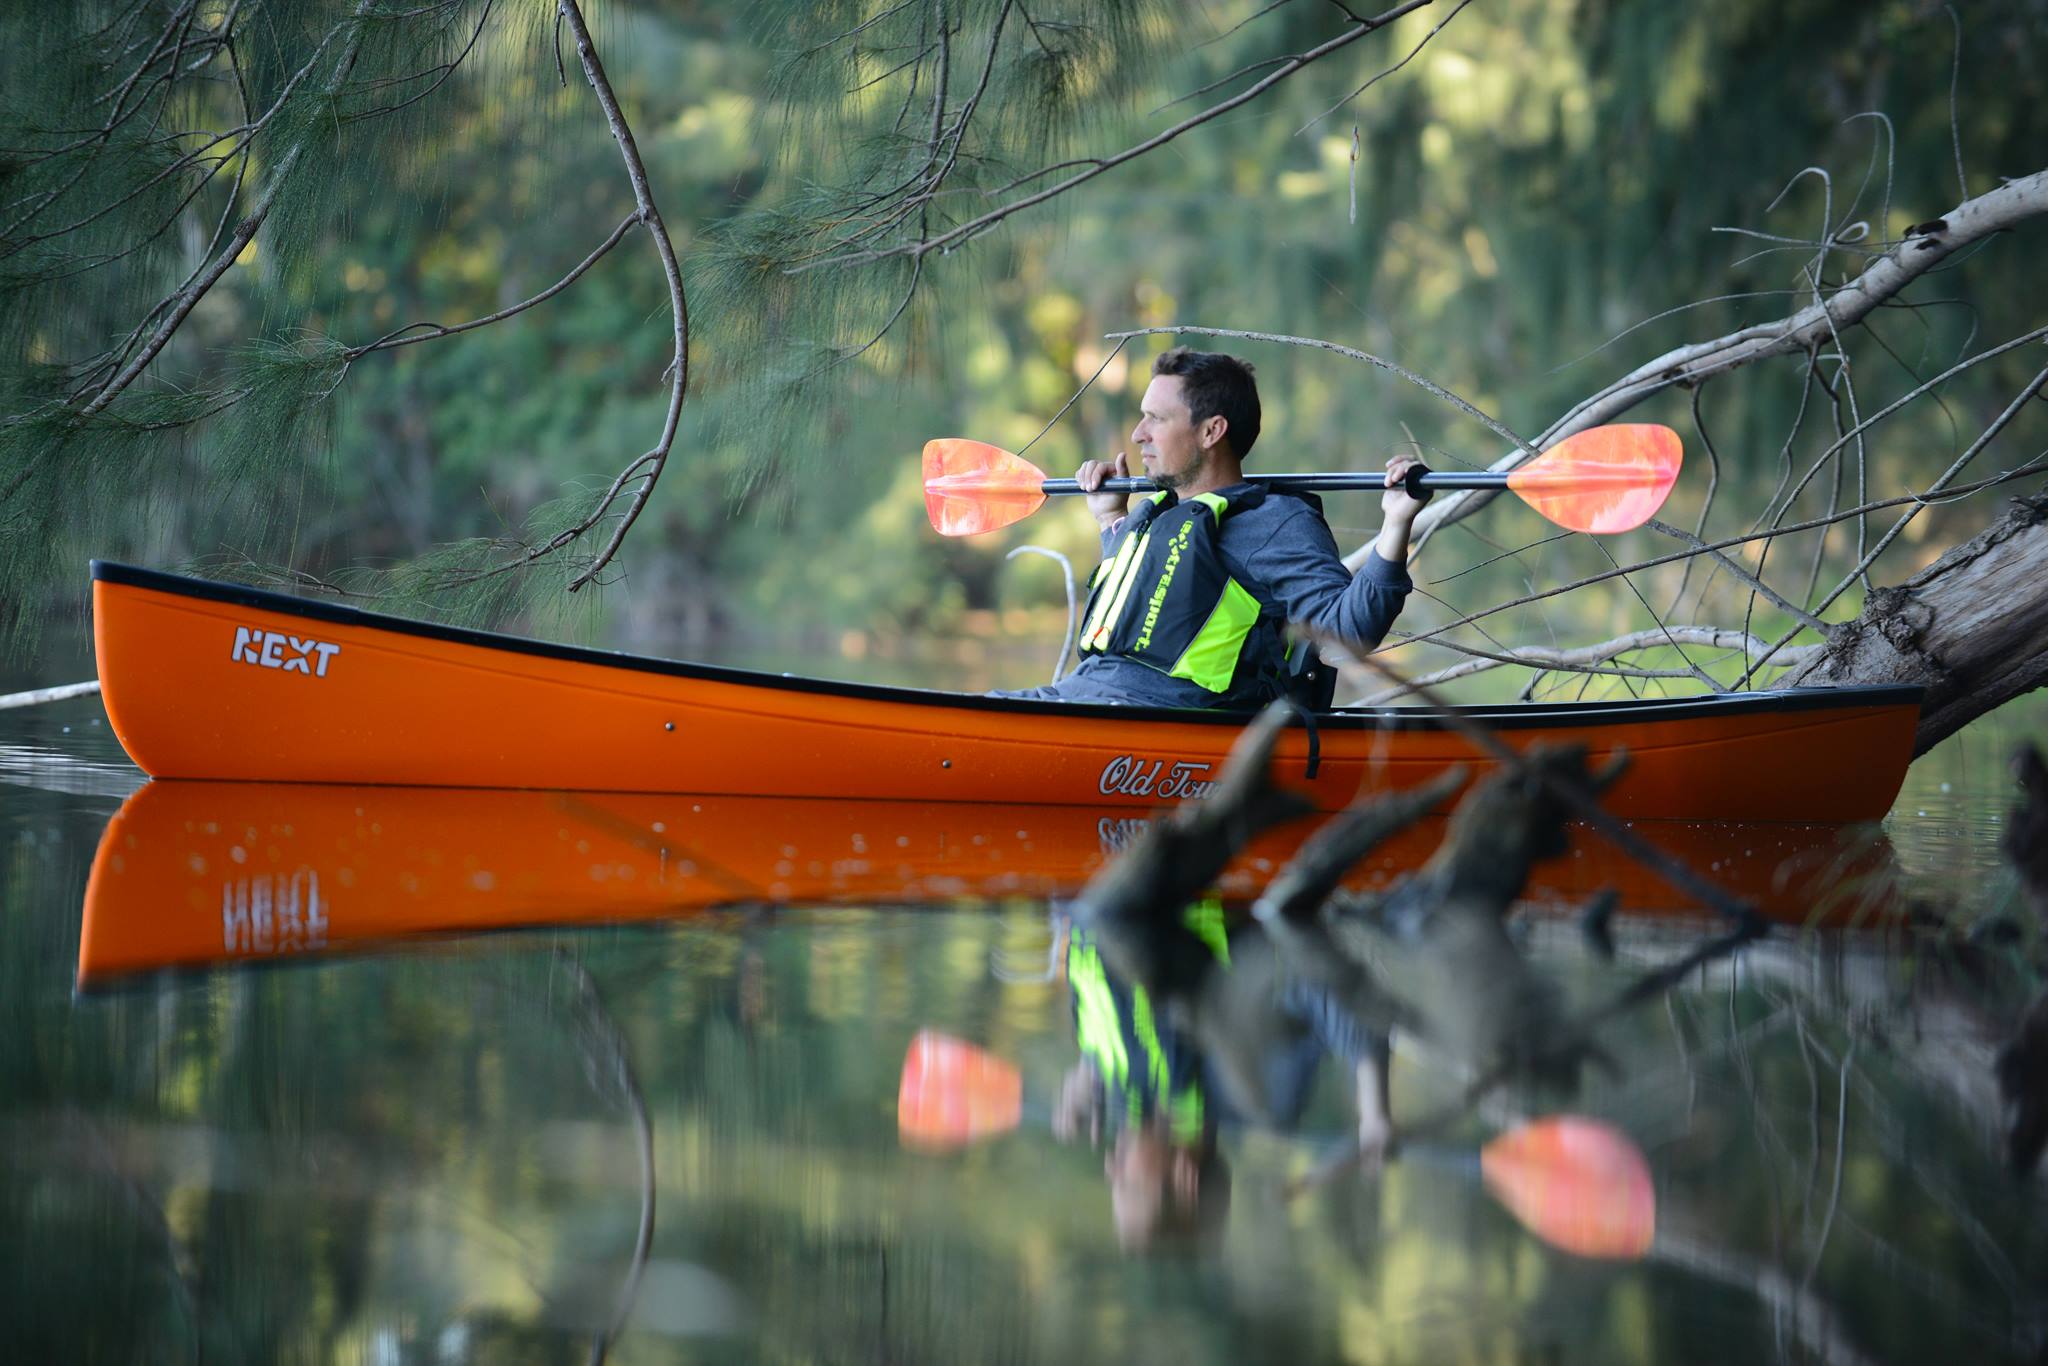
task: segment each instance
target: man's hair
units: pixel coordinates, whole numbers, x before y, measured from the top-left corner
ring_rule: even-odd
[[[1195,351],[1186,347],[1175,347],[1156,357],[1152,374],[1179,377],[1193,423],[1198,425],[1211,416],[1222,415],[1227,424],[1225,436],[1238,459],[1246,458],[1260,434],[1261,408],[1251,365],[1227,354]]]

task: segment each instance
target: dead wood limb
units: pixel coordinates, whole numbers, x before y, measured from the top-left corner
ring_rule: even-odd
[[[1784,1320],[1793,1334],[1818,1361],[1846,1366],[1864,1366],[1874,1360],[1859,1347],[1837,1310],[1778,1266],[1732,1252],[1691,1231],[1660,1227],[1648,1257],[1687,1274],[1746,1291]]]
[[[1095,920],[1146,924],[1175,913],[1211,885],[1237,851],[1260,831],[1310,813],[1314,806],[1303,794],[1273,786],[1270,760],[1277,738],[1295,716],[1291,704],[1276,701],[1259,714],[1236,742],[1215,787],[1203,801],[1185,803],[1154,820],[1125,854],[1094,875],[1077,900],[1086,915]],[[1150,974],[1134,973],[1142,984]]]
[[[1963,249],[2048,211],[2048,169],[2009,181],[1997,189],[1965,201],[1911,233],[1846,284],[1787,317],[1671,350],[1640,366],[1579,403],[1535,440],[1543,449],[1578,431],[1611,422],[1644,400],[1674,386],[1692,387],[1714,376],[1769,357],[1809,352],[1861,321],[1922,276]],[[1461,491],[1439,499],[1418,517],[1412,542],[1418,552],[1436,532],[1476,512],[1495,496],[1494,490]],[[1524,463],[1528,452],[1517,449],[1490,467],[1502,471]],[[1874,416],[1845,433],[1844,441],[1860,435]]]
[[[1318,339],[1281,334],[1179,324],[1104,334],[1105,338],[1122,343],[1141,335],[1194,335],[1266,342],[1326,350],[1381,368],[1421,388],[1476,420],[1500,437],[1515,444],[1526,457],[1539,454],[1538,447],[1455,393],[1391,360],[1357,349]]]
[[[1555,792],[1573,808],[1574,816],[1590,826],[1629,857],[1661,876],[1669,885],[1746,929],[1764,924],[1754,908],[1634,833],[1631,829],[1607,814],[1599,805],[1595,796],[1574,783],[1558,782]],[[1421,698],[1447,726],[1467,738],[1478,750],[1513,770],[1526,769],[1524,758],[1482,726],[1466,719],[1425,686],[1413,682],[1373,655],[1363,655],[1360,661],[1400,688]]]
[[[1356,802],[1305,841],[1295,856],[1268,885],[1252,910],[1261,921],[1292,920],[1315,913],[1338,887],[1345,874],[1376,846],[1430,812],[1463,786],[1468,771],[1458,765],[1428,782],[1402,792],[1370,795]]]
[[[1422,818],[1464,784],[1467,774],[1462,765],[1407,791],[1364,797],[1313,834],[1259,897],[1252,910],[1291,976],[1333,996],[1353,1017],[1386,1035],[1401,1020],[1393,998],[1378,982],[1364,954],[1344,952],[1337,944],[1324,910],[1347,872],[1378,844]]]
[[[1558,794],[1575,789],[1598,797],[1626,767],[1620,759],[1598,772],[1588,771],[1584,747],[1535,745],[1516,767],[1496,771],[1474,786],[1453,811],[1440,846],[1420,869],[1381,897],[1357,898],[1338,893],[1320,911],[1330,950],[1360,967],[1378,998],[1351,1003],[1360,1019],[1387,1018],[1466,1066],[1502,1078],[1525,1077],[1567,1091],[1576,1085],[1579,1067],[1595,1047],[1586,1032],[1568,1027],[1556,985],[1535,972],[1505,928],[1535,863],[1563,852],[1573,805]]]
[[[1724,569],[1759,595],[1810,629],[1823,632],[1828,628],[1826,623],[1803,607],[1786,598],[1723,552],[1709,546],[1701,539],[1698,531],[1688,532],[1653,518],[1645,524],[1648,528],[1678,540],[1711,557],[1719,569]],[[1706,515],[1703,509],[1699,525],[1703,529]],[[1713,487],[1710,482],[1708,501],[1713,498]],[[1688,560],[1687,569],[1688,575],[1692,566]],[[1682,597],[1684,586],[1682,582],[1680,592]],[[1678,606],[1674,598],[1673,611]]]
[[[2048,492],[2013,498],[2004,516],[1979,535],[1955,547],[1901,585],[1875,590],[1856,619],[1837,627],[1816,657],[1778,679],[1778,686],[1838,686],[1891,682],[1922,683],[1928,690],[1915,743],[1916,756],[2001,703],[2048,683],[2048,595],[2039,591],[2048,569]]]

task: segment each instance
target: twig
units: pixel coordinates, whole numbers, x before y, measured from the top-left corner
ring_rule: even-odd
[[[1975,199],[1966,199],[1936,221],[1939,226],[1899,244],[1835,292],[1787,317],[1670,350],[1580,401],[1537,439],[1545,446],[1586,428],[1609,422],[1650,396],[1675,386],[1695,385],[1715,375],[1776,355],[1806,351],[1831,332],[1853,325],[1964,248],[2048,210],[2048,169],[2011,180]],[[1477,511],[1495,496],[1490,489],[1455,493],[1437,501],[1418,518],[1413,545],[1419,550],[1434,533]],[[1510,453],[1492,468],[1509,469],[1522,462],[1523,453]]]
[[[1569,649],[1549,649],[1535,646],[1514,648],[1496,652],[1442,639],[1432,643],[1476,658],[1413,679],[1413,685],[1431,686],[1506,666],[1530,667],[1545,671],[1620,674],[1642,678],[1696,678],[1695,670],[1603,669],[1594,667],[1625,653],[1678,642],[1718,649],[1764,649],[1766,643],[1738,630],[1715,626],[1685,625],[1656,630],[1642,630],[1591,645]],[[1390,688],[1360,699],[1354,706],[1377,707],[1409,694],[1408,686]]]
[[[854,265],[899,255],[922,256],[935,251],[944,251],[982,233],[1013,214],[1049,200],[1127,162],[1163,146],[1192,129],[1253,100],[1295,72],[1408,13],[1428,5],[1434,0],[1407,0],[1373,19],[1365,20],[1318,47],[1295,55],[1277,70],[1240,93],[1202,111],[1148,139],[1111,156],[1043,190],[1012,201],[938,235],[894,246],[832,256],[791,267],[792,274],[828,265]]]
[[[1457,6],[1415,44],[1409,53],[1391,66],[1381,70],[1356,87],[1348,94],[1296,130],[1297,137],[1349,103],[1384,78],[1401,70],[1433,39],[1470,4],[1472,0],[1458,0]],[[1356,133],[1354,129],[1354,150],[1356,146]]]
[[[570,592],[578,591],[609,563],[644,506],[662,471],[676,435],[687,386],[689,329],[687,306],[679,263],[669,234],[654,203],[645,166],[604,71],[577,0],[558,0],[558,13],[569,25],[583,70],[596,95],[623,160],[639,209],[638,217],[654,242],[669,290],[674,334],[673,377],[662,431],[654,447],[637,459],[628,469],[646,467],[646,474],[604,547],[569,585]],[[622,485],[617,482],[599,511],[608,507]]]
[[[1381,650],[1433,641],[1450,631],[1494,615],[1644,569],[1681,561],[1691,556],[1832,525],[1863,512],[1926,502],[1926,494],[1910,493],[1893,499],[1874,500],[1865,506],[1773,530],[1725,538],[1702,547],[1639,561],[1627,566],[1601,571],[1564,585],[1539,591],[1462,616],[1454,621],[1383,644]],[[1946,490],[1950,498],[1959,498],[2016,480],[2048,472],[2048,456],[1978,481]]]
[[[621,221],[606,239],[565,276],[536,295],[492,314],[453,325],[424,322],[411,323],[371,342],[347,350],[343,356],[351,362],[366,354],[459,334],[505,320],[553,297],[569,287],[615,246],[643,217],[637,211]]]
[[[1139,336],[1165,334],[1190,334],[1286,344],[1330,351],[1382,368],[1420,387],[1476,419],[1497,435],[1515,444],[1530,457],[1540,453],[1537,447],[1461,397],[1396,363],[1361,350],[1318,339],[1278,334],[1190,325],[1173,325],[1106,334],[1106,339],[1123,340]]]
[[[83,682],[18,692],[0,697],[0,710],[16,709],[99,693],[100,682],[95,679]]]

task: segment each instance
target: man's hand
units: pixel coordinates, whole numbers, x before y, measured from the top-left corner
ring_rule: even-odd
[[[1074,476],[1081,488],[1088,493],[1087,505],[1100,526],[1106,530],[1128,512],[1128,495],[1114,492],[1095,492],[1105,479],[1128,477],[1127,456],[1120,450],[1111,461],[1087,460],[1080,465]]]
[[[1416,499],[1407,493],[1403,482],[1411,469],[1423,462],[1411,456],[1396,456],[1387,461],[1385,477],[1385,492],[1382,499],[1383,514],[1388,524],[1399,520],[1404,527],[1410,527],[1425,505],[1425,501]]]
[[[1406,560],[1409,538],[1413,523],[1425,505],[1425,501],[1416,499],[1407,493],[1403,483],[1409,471],[1422,462],[1411,456],[1398,456],[1388,460],[1384,480],[1385,492],[1382,498],[1384,520],[1382,529],[1375,543],[1375,549],[1382,559],[1394,564],[1403,564]]]

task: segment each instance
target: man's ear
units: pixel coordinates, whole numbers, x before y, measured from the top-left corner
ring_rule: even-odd
[[[1226,439],[1228,430],[1228,419],[1220,414],[1213,414],[1201,423],[1198,430],[1198,439],[1201,445],[1206,448],[1220,444]]]

